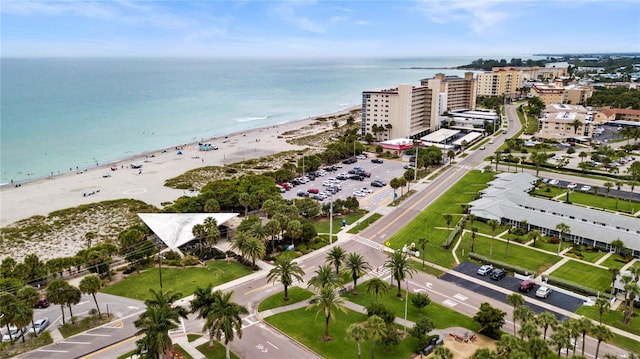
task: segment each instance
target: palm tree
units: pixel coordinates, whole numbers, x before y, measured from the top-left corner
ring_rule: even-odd
[[[561,350],[567,347],[567,352],[570,345],[571,345],[568,332],[566,328],[562,325],[558,325],[555,329],[554,333],[550,337],[550,344],[556,348],[557,356],[558,359],[560,358]]]
[[[389,288],[389,284],[379,278],[374,278],[366,282],[365,288],[367,293],[374,292],[374,293],[376,300],[376,305],[378,302],[378,298],[380,293],[384,293],[385,294],[388,292]]]
[[[244,217],[247,217],[248,212],[248,208],[252,201],[251,195],[249,193],[243,192],[238,195],[238,201],[240,205],[244,207]]]
[[[618,268],[612,267],[613,268],[608,268],[608,270],[611,274],[612,275],[611,288],[611,294],[614,295],[615,295],[615,282],[620,271]]]
[[[23,328],[33,322],[34,313],[32,305],[31,307],[22,302],[18,301],[15,307],[11,317],[12,317],[11,324],[18,328]],[[26,332],[22,336],[22,342],[25,343]]]
[[[72,305],[75,305],[79,303],[81,299],[82,294],[81,292],[77,287],[69,285],[69,287],[65,295],[65,304],[68,306],[70,314],[71,321],[75,324],[75,319],[77,319],[73,316],[72,309]]]
[[[584,356],[585,344],[586,335],[590,332],[593,326],[593,325],[590,319],[583,317],[579,319],[578,319],[576,323],[575,324],[578,331],[580,332],[582,336],[582,340],[581,355]]]
[[[247,238],[245,249],[245,254],[252,259],[252,266],[255,267],[256,258],[261,258],[265,256],[266,250],[264,242],[253,236]]]
[[[531,355],[533,359],[544,358],[548,355],[550,351],[548,345],[546,341],[538,337],[534,337],[528,340],[527,347],[527,352]]]
[[[102,284],[100,279],[98,275],[92,274],[94,275],[88,275],[83,278],[79,284],[79,288],[82,293],[91,294],[94,300],[99,317],[101,317],[100,309],[97,301],[96,294],[101,288]]]
[[[353,340],[357,343],[358,359],[361,359],[361,341],[367,339],[367,333],[365,329],[361,325],[357,323],[352,323],[347,329],[346,334],[348,338]]]
[[[423,269],[425,266],[425,260],[426,252],[425,254],[426,247],[429,242],[429,240],[424,237],[420,237],[417,241],[418,246],[421,248],[422,266]]]
[[[288,292],[288,287],[292,285],[294,280],[303,281],[303,277],[305,273],[299,266],[299,265],[286,255],[282,255],[276,258],[274,267],[269,272],[267,275],[268,282],[273,282],[278,281],[284,285],[284,301],[289,301]]]
[[[217,221],[212,217],[207,217],[204,221],[204,226],[206,230],[206,239],[207,243],[210,247],[216,244],[220,238],[221,234],[218,228]]]
[[[514,294],[508,294],[506,298],[508,303],[512,305],[513,307],[513,329],[514,337],[516,334],[516,325],[515,312],[517,307],[524,305],[524,300],[523,296],[517,293],[512,293]]]
[[[508,228],[507,241],[505,251],[505,258],[509,257],[508,256],[508,251],[511,237],[511,233],[512,234],[515,232],[516,228],[515,226],[511,226]]]
[[[564,223],[560,223],[556,225],[555,229],[559,231],[560,232],[559,237],[559,242],[557,255],[560,255],[560,252],[564,234],[570,234],[570,226]]]
[[[241,257],[244,258],[245,256],[245,251],[247,247],[247,244],[249,240],[249,234],[241,231],[237,233],[235,237],[231,240],[231,244],[230,248],[233,250],[237,250],[241,252]]]
[[[400,297],[402,296],[401,291],[401,281],[405,279],[409,274],[410,278],[416,272],[406,254],[400,251],[396,251],[391,254],[390,259],[385,262],[384,266],[390,269],[392,273],[393,278],[395,278],[397,282],[398,286],[398,291],[397,296]]]
[[[327,255],[326,260],[328,262],[335,267],[335,272],[338,276],[340,272],[340,268],[344,261],[346,255],[343,249],[339,246],[334,246],[329,252]]]
[[[19,304],[16,296],[11,293],[4,291],[0,292],[0,308],[2,308],[3,315],[0,318],[0,323],[2,326],[6,326],[9,337],[11,342],[13,342],[13,338],[11,333],[9,329],[11,324],[13,323],[14,315],[16,312],[16,308]]]
[[[29,308],[33,308],[39,299],[40,295],[37,289],[30,285],[26,285],[21,288],[17,291],[16,296],[17,300],[22,303]],[[33,315],[32,314],[31,321],[32,328],[36,327],[33,320]],[[35,330],[33,332],[36,337],[39,336]],[[4,308],[1,304],[0,307]]]
[[[619,201],[621,187],[624,185],[624,182],[620,180],[618,180],[614,182],[617,189],[616,198],[616,209],[618,209],[618,205]]]
[[[614,183],[610,182],[606,182],[602,185],[605,187],[605,199],[603,203],[603,210],[605,209],[609,194],[611,189],[614,185]]]
[[[495,232],[499,225],[499,222],[493,218],[486,223],[491,227],[492,231],[492,238],[490,246],[490,257],[492,257],[493,244],[495,237]]]
[[[598,308],[599,316],[599,323],[602,324],[603,320],[603,316],[604,312],[609,310],[611,308],[611,304],[610,301],[605,298],[601,297],[600,297],[596,299],[594,306]]]
[[[214,303],[218,299],[218,292],[213,292],[212,288],[214,287],[210,284],[204,288],[198,287],[194,292],[194,296],[190,303],[191,309],[191,313],[198,313],[198,319],[206,319],[211,311]],[[213,346],[213,332],[209,330],[209,347]],[[204,329],[210,329],[208,328],[202,328]]]
[[[371,266],[369,264],[364,258],[363,256],[355,252],[350,252],[346,257],[344,261],[345,269],[351,273],[351,277],[353,281],[353,289],[352,293],[356,295],[358,294],[357,287],[357,280],[362,276],[368,271],[371,270]]]
[[[144,300],[147,308],[134,323],[135,326],[138,330],[137,334],[145,334],[145,336],[136,342],[139,354],[145,354],[152,358],[164,358],[164,352],[172,346],[172,342],[169,333],[170,330],[178,328],[180,318],[187,318],[188,311],[183,307],[173,303],[182,297],[181,293],[173,293],[170,291],[165,292],[161,290],[157,292],[150,288],[151,298]]]
[[[206,235],[206,229],[204,225],[202,224],[195,224],[192,228],[192,234],[199,244],[199,248],[200,252],[202,252],[203,246],[203,240],[205,239]]]
[[[66,322],[65,319],[64,310],[64,306],[67,302],[67,293],[71,287],[67,282],[61,279],[55,279],[48,284],[46,291],[46,295],[50,303],[52,303],[60,306],[62,312],[62,316],[63,326]]]
[[[242,338],[242,320],[240,315],[249,313],[245,307],[231,301],[233,291],[224,293],[219,290],[211,294],[215,299],[210,308],[206,317],[203,329],[207,328],[211,335],[212,333],[219,342],[224,335],[224,343],[226,350],[226,359],[230,359],[229,343],[234,340],[234,335],[237,334],[238,338]]]
[[[333,270],[331,266],[327,264],[321,266],[315,271],[316,275],[311,278],[308,282],[309,286],[313,285],[317,288],[329,288],[333,289],[340,285],[341,279]]]
[[[471,237],[470,252],[474,252],[474,248],[476,235],[478,231],[478,227],[474,226],[472,226],[471,229]]]
[[[533,322],[535,317],[535,313],[526,305],[518,305],[513,312],[513,316],[514,322],[519,320],[521,328],[525,326],[525,324],[534,324]],[[528,331],[520,331],[522,341],[524,341],[523,335],[530,335],[534,330],[528,327]],[[539,333],[535,335],[539,336]]]
[[[597,345],[596,349],[595,358],[596,359],[598,358],[599,350],[601,342],[606,342],[612,339],[613,338],[613,334],[610,329],[606,326],[602,325],[599,325],[594,327],[591,331],[591,335],[597,339]]]
[[[546,337],[547,331],[549,327],[553,327],[558,323],[557,319],[553,313],[545,311],[541,313],[537,316],[535,320],[538,325],[543,329],[543,338],[546,342]]]
[[[535,247],[536,241],[540,239],[541,239],[542,236],[539,230],[535,229],[527,233],[529,240],[533,241],[532,246]]]
[[[447,224],[447,229],[449,232],[450,225],[452,221],[453,216],[451,214],[447,213],[445,213],[444,215],[443,213],[443,218],[444,218]]]
[[[367,336],[371,339],[371,358],[374,359],[374,355],[375,343],[382,340],[387,334],[388,329],[384,320],[380,316],[374,315],[368,318],[365,328],[367,332]]]
[[[631,276],[623,276],[622,280],[624,284],[624,290],[626,294],[625,299],[625,308],[623,312],[624,316],[624,324],[629,325],[631,319],[634,313],[634,307],[633,307],[636,296],[640,296],[640,287],[636,279]]]
[[[530,321],[522,322],[521,327],[519,332],[521,340],[523,347],[527,342],[533,338],[538,338],[540,334],[537,326],[534,322]],[[529,307],[523,306],[521,308],[527,308]]]
[[[323,313],[325,321],[325,331],[323,339],[325,341],[332,340],[329,331],[329,323],[330,319],[335,320],[337,309],[346,312],[345,306],[343,308],[344,300],[336,293],[332,287],[323,287],[320,292],[317,298],[317,302],[311,304],[307,306],[307,310],[317,308],[316,317],[321,313]]]

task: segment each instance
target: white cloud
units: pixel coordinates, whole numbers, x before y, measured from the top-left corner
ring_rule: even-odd
[[[422,0],[417,3],[419,11],[421,11],[425,17],[436,23],[446,23],[459,22],[467,25],[475,32],[482,32],[510,18],[506,8],[509,3],[513,4],[513,2],[494,0],[476,0],[472,1],[462,0]]]

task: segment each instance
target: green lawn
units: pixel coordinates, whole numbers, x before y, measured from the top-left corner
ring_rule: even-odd
[[[206,263],[206,267],[189,267],[183,268],[163,267],[162,271],[163,289],[181,293],[185,297],[192,294],[199,287],[205,287],[209,284],[216,286],[246,275],[252,273],[252,270],[234,261],[228,262],[224,261],[210,261]],[[104,288],[101,292],[135,299],[144,300],[150,297],[149,288],[159,291],[159,272],[157,267],[131,276],[117,283]]]
[[[605,312],[603,316],[603,323],[626,331],[640,336],[640,317],[636,316],[631,319],[630,325],[624,325],[622,322],[623,315],[621,311],[624,305],[621,305],[618,310]],[[612,344],[633,352],[640,353],[640,342],[628,338],[617,334],[613,339]],[[576,314],[582,315],[599,322],[599,313],[597,308],[593,306],[581,306],[576,312]]]
[[[561,278],[567,281],[579,284],[583,286],[597,290],[601,292],[608,292],[611,285],[611,275],[607,270],[579,262],[571,260],[550,273],[550,276]]]
[[[357,358],[357,347],[355,341],[347,339],[345,334],[348,326],[354,323],[361,323],[366,321],[366,315],[349,310],[345,313],[340,311],[336,312],[336,321],[330,321],[329,330],[333,339],[329,341],[322,341],[325,327],[323,314],[316,317],[316,309],[307,310],[303,308],[271,316],[264,320],[308,347],[324,358],[330,359]],[[392,348],[389,352],[385,352],[379,342],[375,347],[375,358],[380,359],[408,358],[417,344],[416,338],[410,337],[401,341],[399,345]],[[366,340],[361,343],[363,357],[368,357],[372,342]]]
[[[214,340],[214,345],[211,349],[209,346],[209,341],[195,348],[199,351],[209,359],[225,359],[226,354],[226,350],[224,345],[219,342]],[[240,359],[240,357],[234,353],[235,352],[230,351],[230,355],[232,359]],[[238,340],[237,338],[234,340]]]
[[[342,220],[346,219],[347,226],[359,220],[363,216],[368,212],[362,209],[357,212],[344,215],[333,215],[333,228],[332,228],[334,235],[342,230]],[[314,222],[313,223],[316,229],[317,233],[329,233],[330,229],[330,222],[328,217]]]
[[[532,193],[530,195],[548,198],[553,198],[558,196],[564,193],[566,193],[567,189],[551,186],[545,185],[544,188],[536,187]]]
[[[555,255],[546,253],[529,248],[529,247],[516,244],[512,241],[509,245],[508,256],[505,257],[507,245],[506,241],[495,239],[493,246],[493,259],[511,264],[515,266],[530,270],[536,273],[540,273],[557,263],[561,258]],[[490,257],[491,239],[484,236],[476,236],[474,250],[475,253],[488,257]],[[468,256],[470,248],[471,236],[466,233],[463,244],[458,247],[457,255],[460,260],[469,260]],[[462,255],[462,249],[465,250],[465,256]]]
[[[450,232],[446,230],[447,224],[443,214],[453,214],[453,219],[449,227],[454,226],[462,217],[462,205],[472,201],[480,190],[486,188],[488,182],[494,178],[494,174],[473,170],[456,183],[405,227],[389,239],[386,243],[389,247],[400,249],[403,245],[415,242],[417,238],[425,235],[430,241],[427,251],[427,260],[449,268],[453,267],[455,263],[449,250],[444,250],[440,247],[446,240]],[[440,227],[445,229],[435,229]]]
[[[615,259],[620,259],[620,256],[616,254],[612,254],[600,264],[608,268],[615,268],[619,269],[623,267],[626,263],[621,262]]]
[[[355,226],[348,231],[348,233],[355,234],[356,234],[365,229],[370,225],[383,216],[379,213],[375,213],[370,216],[365,219],[365,220],[361,221]]]
[[[290,287],[288,290],[289,301],[284,302],[284,291],[275,294],[265,299],[259,304],[258,311],[262,312],[262,311],[292,304],[311,298],[314,294],[312,292],[302,288],[298,287]]]
[[[457,326],[464,327],[477,332],[480,328],[479,324],[471,318],[457,312],[439,304],[432,302],[420,312],[409,302],[407,308],[407,320],[414,321],[422,316],[426,316],[432,320],[436,328],[445,328]],[[397,297],[397,287],[389,288],[388,294],[381,294],[379,298],[379,303],[391,310],[397,317],[404,318],[405,302],[403,298]],[[375,294],[366,292],[366,282],[358,285],[358,296],[354,295],[350,292],[343,294],[346,299],[365,307],[375,302]],[[402,293],[404,298],[406,289],[403,282]],[[410,298],[416,294],[410,293]]]
[[[545,250],[555,255],[558,251],[558,243],[551,243],[550,241],[550,237],[544,237],[540,240],[537,240],[535,244],[535,248]],[[573,244],[572,242],[564,241],[563,240],[560,250],[561,251],[572,246]]]

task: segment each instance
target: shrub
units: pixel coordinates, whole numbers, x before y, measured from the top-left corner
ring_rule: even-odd
[[[554,244],[558,244],[559,242],[559,238],[555,236],[553,236],[548,239],[548,243]]]
[[[395,314],[390,310],[381,304],[373,303],[366,307],[367,312],[367,316],[370,317],[376,315],[383,319],[387,324],[393,323],[395,319]]]
[[[188,255],[184,257],[181,262],[182,266],[192,266],[196,265],[200,263],[197,257],[189,255]]]

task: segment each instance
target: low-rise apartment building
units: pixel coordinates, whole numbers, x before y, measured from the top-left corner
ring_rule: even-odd
[[[546,105],[550,104],[563,103],[565,95],[565,89],[557,84],[549,84],[533,83],[531,87],[531,95],[534,96],[539,97],[542,102]]]
[[[593,128],[587,120],[588,112],[583,106],[560,104],[551,104],[546,107],[542,117],[539,121],[539,130],[535,137],[543,139],[552,139],[564,142],[569,139],[587,140],[592,138],[593,134]]]

